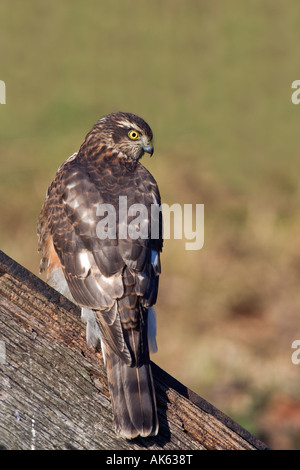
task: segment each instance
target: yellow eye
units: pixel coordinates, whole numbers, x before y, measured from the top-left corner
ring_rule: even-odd
[[[128,133],[129,138],[132,140],[136,140],[140,138],[140,135],[138,131],[134,130],[130,130]]]

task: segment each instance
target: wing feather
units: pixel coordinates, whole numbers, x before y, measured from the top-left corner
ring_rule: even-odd
[[[98,171],[95,162],[86,162],[77,155],[61,167],[48,191],[47,200],[43,211],[47,213],[54,246],[62,265],[67,283],[73,297],[78,304],[97,311],[97,317],[102,333],[116,353],[132,363],[139,361],[131,349],[136,347],[137,338],[132,345],[126,332],[127,328],[136,328],[141,320],[139,304],[148,307],[155,303],[158,289],[158,280],[160,271],[159,256],[162,247],[161,226],[159,239],[151,240],[151,204],[160,202],[160,197],[156,183],[152,176],[141,164],[137,165],[134,172],[126,170],[126,164],[121,165],[117,157],[106,150],[105,158],[101,162],[101,171]],[[126,196],[128,208],[135,204],[143,204],[147,209],[149,223],[147,239],[143,238],[101,239],[97,236],[97,224],[101,219],[98,209],[100,204],[111,204],[115,208],[117,224],[119,221],[119,196]],[[154,222],[161,224],[160,218]],[[129,217],[126,224],[133,220]]]

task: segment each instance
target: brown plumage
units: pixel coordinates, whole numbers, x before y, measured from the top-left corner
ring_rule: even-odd
[[[161,213],[157,211],[151,216],[151,205],[160,205],[160,194],[155,180],[139,161],[144,152],[153,153],[152,132],[147,123],[137,116],[129,113],[115,113],[100,119],[86,137],[78,152],[70,157],[59,169],[48,190],[38,221],[39,248],[42,252],[41,270],[47,269],[47,281],[82,307],[83,320],[87,322],[87,341],[90,346],[96,346],[100,341],[105,359],[117,433],[127,438],[157,434],[158,428],[155,394],[149,356],[149,347],[155,350],[155,315],[152,307],[156,301],[160,268],[160,253],[162,249]],[[135,224],[136,217],[131,214],[124,218],[119,196],[130,208],[134,204],[142,204],[145,208],[144,219],[139,218],[140,225]],[[116,224],[111,233],[107,217],[106,207],[114,207]],[[144,221],[148,236],[133,238],[129,230],[139,230]],[[155,222],[159,227],[159,237],[151,239],[151,226]],[[99,222],[102,228],[106,224],[107,235],[99,236]]]

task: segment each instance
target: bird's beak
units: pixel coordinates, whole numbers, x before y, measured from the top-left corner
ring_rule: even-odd
[[[143,147],[144,152],[149,153],[151,158],[154,152],[154,148],[152,143],[151,141],[149,142],[145,145]]]

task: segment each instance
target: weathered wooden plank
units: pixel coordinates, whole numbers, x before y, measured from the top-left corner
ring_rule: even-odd
[[[80,321],[80,309],[6,255],[0,251],[0,340],[5,344],[6,358],[0,366],[0,448],[13,449],[106,449],[110,450],[157,449],[180,449],[184,450],[209,449],[267,449],[266,445],[257,439],[210,404],[192,392],[154,364],[153,369],[159,411],[160,429],[158,436],[144,439],[140,438],[130,441],[118,437],[114,432],[111,407],[101,352],[88,349],[85,340],[85,325]]]

